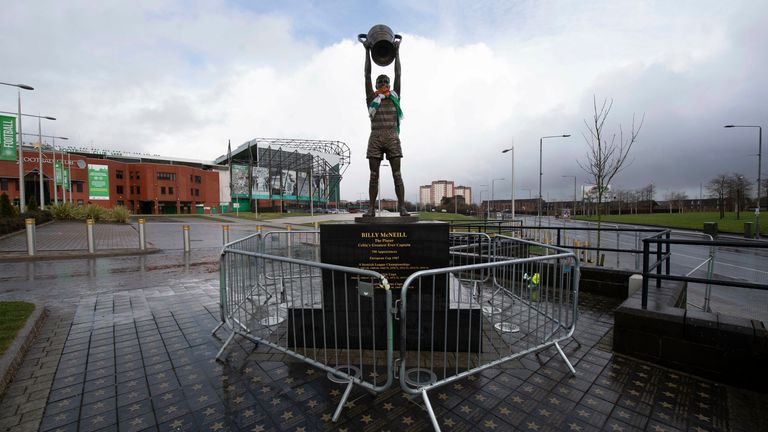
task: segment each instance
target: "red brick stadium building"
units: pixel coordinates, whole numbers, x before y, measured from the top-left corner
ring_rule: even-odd
[[[105,152],[69,149],[64,153],[60,151],[53,152],[51,148],[44,145],[42,155],[44,204],[66,201],[81,205],[94,204],[108,208],[120,205],[125,206],[134,213],[145,214],[178,213],[211,213],[220,211],[220,174],[227,171],[228,167],[202,161],[166,158],[154,155],[136,155],[118,152]],[[25,196],[28,204],[33,196],[36,201],[40,202],[39,151],[24,143]],[[5,192],[17,207],[19,202],[19,169],[17,161],[0,161],[0,193]],[[89,167],[107,166],[107,181],[103,191],[97,197],[89,187]],[[68,176],[71,193],[60,184],[54,197],[54,156],[56,161],[63,161],[65,181]]]

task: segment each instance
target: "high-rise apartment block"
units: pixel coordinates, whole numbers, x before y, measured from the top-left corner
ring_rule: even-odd
[[[472,201],[471,187],[463,186],[455,186],[454,181],[444,180],[437,180],[428,185],[420,186],[419,197],[420,206],[423,207],[427,205],[431,205],[436,206],[441,204],[441,200],[445,197],[451,198],[455,196],[463,196],[466,204],[470,204]]]

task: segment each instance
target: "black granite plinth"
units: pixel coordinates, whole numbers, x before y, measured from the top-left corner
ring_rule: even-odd
[[[386,278],[391,288],[393,303],[400,299],[402,285],[410,275],[421,270],[449,267],[449,225],[441,222],[419,222],[406,224],[336,224],[322,225],[320,234],[321,262],[376,271]],[[323,274],[323,293],[322,310],[314,309],[293,310],[289,315],[289,337],[291,345],[342,348],[384,349],[386,345],[386,290],[379,284],[366,289],[369,279],[325,270]],[[479,350],[479,337],[470,338],[464,329],[479,328],[480,312],[450,307],[451,288],[444,273],[423,279],[420,285],[412,286],[408,293],[407,330],[409,337],[406,349],[457,350]],[[399,350],[400,321],[393,321],[395,347]]]

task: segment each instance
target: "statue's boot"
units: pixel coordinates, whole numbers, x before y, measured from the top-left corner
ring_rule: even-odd
[[[375,209],[371,207],[363,216],[364,217],[375,217]]]

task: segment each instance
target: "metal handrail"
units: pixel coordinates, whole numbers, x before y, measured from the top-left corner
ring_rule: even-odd
[[[647,308],[648,287],[649,279],[654,278],[658,289],[661,285],[661,280],[667,280],[706,284],[705,302],[703,310],[709,310],[709,297],[712,284],[741,288],[768,290],[768,285],[756,283],[717,279],[712,279],[715,251],[716,247],[728,247],[768,249],[768,242],[746,240],[742,241],[700,240],[674,239],[670,238],[670,229],[663,233],[643,239],[643,277],[641,305],[643,309]],[[672,245],[710,246],[710,256],[692,271],[683,276],[670,274],[670,268],[671,254],[670,249]],[[707,278],[691,277],[692,273],[702,267],[704,264],[708,264]],[[651,265],[650,260],[650,254],[656,254],[656,261]],[[662,264],[666,265],[665,274],[661,274]],[[651,245],[656,245],[656,252],[651,252]],[[661,250],[663,245],[665,249],[662,254]],[[652,270],[656,270],[655,275]]]

